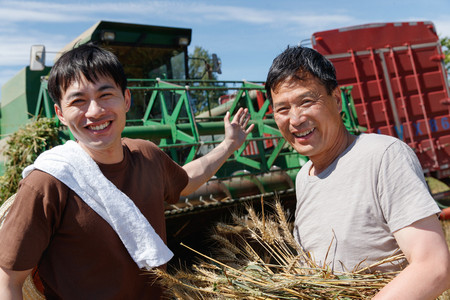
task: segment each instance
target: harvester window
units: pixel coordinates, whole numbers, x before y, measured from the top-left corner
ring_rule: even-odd
[[[128,79],[154,79],[158,78],[165,79],[186,79],[185,48],[166,48],[148,47],[132,45],[111,45],[110,43],[109,47],[117,56],[123,65],[125,73]],[[150,96],[145,90],[134,90],[132,93],[132,101],[130,109],[127,115],[127,120],[138,120],[143,118]],[[143,83],[138,81],[130,81],[129,85],[142,85]],[[167,104],[171,110],[170,104]],[[152,83],[145,83],[150,85]]]
[[[111,47],[122,63],[126,74],[128,78],[139,79],[154,79],[158,77],[164,79],[184,79],[186,74],[184,61],[185,53],[182,48],[178,49],[170,48],[142,47],[133,46],[109,45]]]
[[[185,66],[185,53],[183,52],[178,53],[174,50],[174,56],[171,57],[171,62],[172,72],[173,78],[178,79],[186,79]]]

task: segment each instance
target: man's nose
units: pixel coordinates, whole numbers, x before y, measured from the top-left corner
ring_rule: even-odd
[[[86,117],[95,117],[102,114],[104,111],[104,109],[99,101],[98,101],[94,99],[92,100],[90,100],[87,112],[86,113]]]
[[[294,108],[290,110],[289,115],[289,119],[292,126],[298,126],[302,124],[305,120],[304,114],[304,110],[302,108],[298,107],[299,108]]]

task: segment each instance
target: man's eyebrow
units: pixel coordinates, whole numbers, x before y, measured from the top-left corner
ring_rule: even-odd
[[[282,102],[273,103],[273,107],[274,109],[278,107],[282,106],[287,102],[285,101],[280,101]]]
[[[116,87],[110,84],[105,84],[101,86],[96,90],[100,92],[108,89],[113,89]]]
[[[67,99],[71,99],[79,97],[83,95],[85,93],[81,92],[74,92],[72,93],[71,93],[67,95]]]
[[[115,87],[113,85],[109,84],[105,84],[101,86],[97,89],[97,92],[102,92],[109,89],[114,89]],[[67,99],[71,99],[79,97],[84,95],[84,92],[80,91],[75,91],[77,92],[70,93],[67,97]]]
[[[298,94],[294,96],[297,99],[302,99],[308,97],[314,98],[317,97],[317,93],[313,91],[309,91],[309,90],[302,93]],[[283,104],[289,101],[287,101],[287,100],[283,100],[278,103]]]
[[[317,95],[318,94],[312,91],[309,90],[305,92],[298,95],[297,97],[299,98],[312,97],[316,97]]]

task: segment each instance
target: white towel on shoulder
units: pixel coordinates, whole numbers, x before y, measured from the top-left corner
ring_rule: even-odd
[[[39,169],[53,176],[65,184],[76,193],[115,230],[131,256],[139,267],[149,269],[166,263],[172,258],[173,254],[130,198],[121,191],[103,175],[95,161],[75,142],[70,140],[63,145],[57,146],[40,154],[33,164],[25,168],[22,174],[24,179],[33,169]]]

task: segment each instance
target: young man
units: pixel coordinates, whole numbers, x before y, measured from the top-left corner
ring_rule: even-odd
[[[189,195],[212,176],[232,153],[240,147],[253,126],[248,126],[247,110],[239,109],[231,123],[229,113],[225,117],[225,140],[208,154],[181,167],[176,164],[154,144],[148,141],[121,138],[131,97],[122,67],[116,57],[111,53],[93,45],[83,45],[64,54],[53,67],[49,79],[49,93],[54,101],[56,114],[63,124],[67,125],[77,140],[47,151],[37,159],[33,166],[26,169],[13,205],[0,232],[0,299],[22,299],[21,288],[25,279],[36,266],[44,288],[45,296],[50,299],[160,299],[162,292],[160,287],[153,285],[154,279],[145,274],[142,269],[163,264],[170,259],[171,253],[160,239],[165,240],[164,201],[176,203],[181,195]],[[149,247],[140,246],[141,242],[148,243]]]
[[[363,268],[392,255],[400,248],[407,258],[406,267],[401,264],[382,265],[371,270],[389,271],[402,270],[399,275],[378,293],[375,299],[434,299],[450,286],[450,256],[437,215],[440,211],[428,191],[419,162],[413,151],[404,143],[392,137],[374,134],[351,135],[346,129],[340,115],[342,105],[333,65],[324,57],[312,49],[300,47],[288,48],[274,60],[267,77],[266,86],[267,94],[272,101],[275,120],[283,136],[297,152],[311,159],[299,172],[296,181],[297,204],[295,216],[294,235],[301,246],[312,255],[317,262],[328,264],[335,272],[351,271],[355,268]]]

